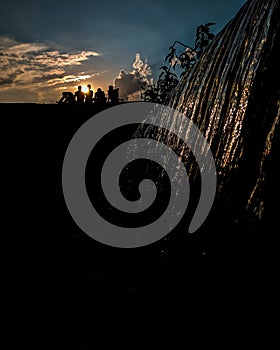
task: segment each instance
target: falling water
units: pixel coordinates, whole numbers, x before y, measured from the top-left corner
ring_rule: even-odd
[[[275,78],[278,71],[279,53],[279,0],[251,0],[246,3],[235,16],[216,37],[196,65],[190,74],[183,77],[172,98],[170,106],[195,123],[208,141],[215,159],[218,179],[218,193],[228,201],[232,207],[237,206],[239,211],[251,216],[260,218],[265,206],[263,191],[265,187],[267,168],[266,164],[271,154],[272,145],[275,141],[275,136],[279,131],[279,85]],[[176,114],[160,116],[169,126],[176,127],[178,137],[184,140],[189,130],[185,126],[184,119],[176,119]],[[166,134],[161,134],[156,136],[159,141],[167,136],[167,143],[174,149],[179,147],[178,138],[174,139],[174,135]],[[188,156],[188,152],[181,144],[180,154],[184,157]],[[150,122],[156,124],[159,116],[155,115]]]

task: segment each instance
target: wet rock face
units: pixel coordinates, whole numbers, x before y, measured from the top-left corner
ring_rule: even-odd
[[[279,148],[279,82],[277,75],[280,60],[279,45],[280,6],[277,0],[253,0],[247,2],[214,40],[211,44],[189,76],[185,76],[172,100],[171,105],[194,121],[207,138],[215,158],[217,169],[219,194],[223,202],[227,202],[232,209],[240,215],[259,221],[267,211],[268,215],[272,211],[271,195],[280,192],[275,170]]]

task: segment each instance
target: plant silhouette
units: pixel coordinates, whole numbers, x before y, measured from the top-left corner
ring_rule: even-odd
[[[172,96],[172,92],[178,84],[181,78],[187,74],[189,74],[195,64],[201,56],[211,41],[214,39],[215,35],[211,32],[209,27],[213,26],[216,23],[207,23],[197,27],[195,44],[194,48],[176,40],[169,48],[169,52],[163,61],[168,64],[160,67],[161,72],[156,83],[143,87],[142,99],[147,102],[161,103],[162,104],[168,105]],[[179,46],[184,48],[182,52],[178,49]]]

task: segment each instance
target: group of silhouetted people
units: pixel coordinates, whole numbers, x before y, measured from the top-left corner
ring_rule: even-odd
[[[74,94],[71,92],[62,92],[62,98],[56,103],[68,103],[80,105],[80,106],[85,105],[90,105],[95,104],[101,106],[107,103],[115,104],[119,102],[119,89],[115,88],[111,85],[109,85],[107,93],[107,98],[104,91],[100,88],[98,88],[94,95],[91,88],[91,84],[86,85],[88,89],[87,93],[82,91],[82,86],[78,86],[78,90]]]

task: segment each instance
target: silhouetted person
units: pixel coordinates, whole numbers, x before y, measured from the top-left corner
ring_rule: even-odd
[[[112,85],[109,85],[107,93],[108,95],[108,102],[110,102],[114,104],[119,102],[119,89],[117,88],[114,89]]]
[[[119,101],[119,88],[115,88],[113,91],[113,101],[111,102],[115,103],[118,103]]]
[[[82,91],[82,86],[78,86],[78,90],[75,92],[74,97],[75,95],[75,100],[78,105],[83,105],[85,100],[85,95]]]
[[[109,84],[107,92],[108,98],[108,102],[112,102],[113,98],[113,87],[114,86],[110,85]]]
[[[98,88],[95,94],[94,100],[96,104],[101,105],[105,104],[106,103],[106,99],[104,91],[101,90],[101,88]]]
[[[70,104],[75,103],[75,98],[72,92],[62,92],[62,96],[58,102],[57,100],[57,103],[62,104]]]
[[[88,84],[87,86],[88,90],[85,95],[85,104],[88,105],[92,104],[93,100],[93,91],[91,89],[91,84]]]

